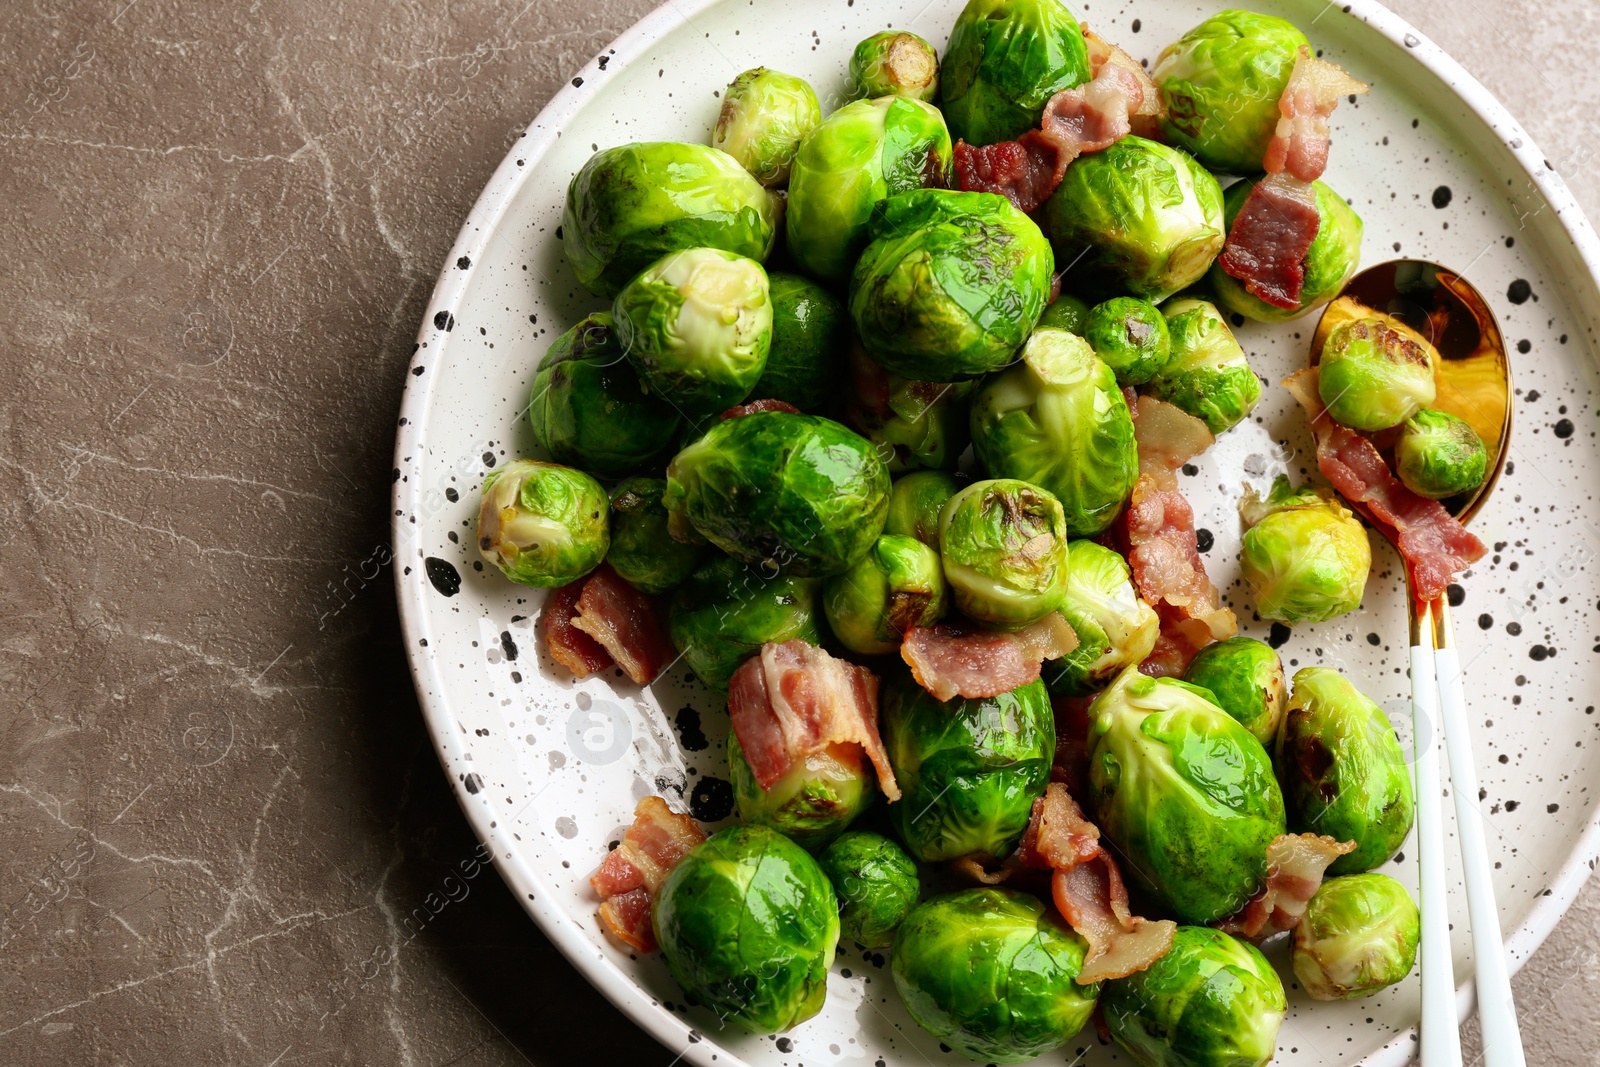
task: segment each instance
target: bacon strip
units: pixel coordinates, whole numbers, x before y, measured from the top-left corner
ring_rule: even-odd
[[[774,411],[797,414],[801,413],[799,409],[791,404],[777,399],[758,399],[728,408],[719,415],[719,422],[751,414]]]
[[[603,564],[583,582],[582,591],[576,602],[577,613],[570,625],[592,638],[636,684],[645,685],[653,681],[679,655],[670,639],[654,599],[641,592],[621,577],[607,564]]]
[[[989,631],[951,623],[907,629],[901,648],[901,657],[910,667],[915,680],[940,701],[946,701],[958,696],[971,699],[997,696],[1038,679],[1043,661],[1061,658],[1079,645],[1076,633],[1059,612],[1053,612],[1022,630],[1010,632]]]
[[[1356,849],[1356,841],[1340,842],[1331,837],[1306,833],[1279,835],[1269,845],[1267,851],[1267,879],[1261,890],[1236,914],[1215,924],[1225,932],[1258,941],[1296,928],[1309,902],[1320,887],[1327,867],[1339,857]]]
[[[615,665],[611,655],[590,635],[575,627],[574,620],[579,610],[578,605],[587,577],[551,590],[540,618],[547,646],[552,657],[580,678]]]
[[[634,822],[617,848],[608,853],[589,883],[602,900],[598,910],[601,921],[620,940],[639,951],[652,952],[657,948],[651,923],[651,902],[666,877],[684,855],[707,838],[703,831],[691,817],[672,811],[659,796],[646,796],[636,806]]]
[[[1341,96],[1369,92],[1369,86],[1352,77],[1336,64],[1314,57],[1309,47],[1300,46],[1292,73],[1279,100],[1280,118],[1262,163],[1269,175],[1286,171],[1306,184],[1322,177],[1328,159],[1330,132],[1328,121]]]
[[[1234,220],[1218,263],[1226,273],[1243,282],[1247,291],[1272,306],[1289,310],[1299,309],[1305,280],[1305,259],[1321,225],[1314,186],[1286,173],[1274,173],[1254,184]]]

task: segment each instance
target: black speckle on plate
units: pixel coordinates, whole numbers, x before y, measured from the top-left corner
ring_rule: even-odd
[[[430,582],[438,592],[447,597],[454,597],[461,589],[461,577],[455,566],[448,561],[437,557],[425,557],[425,571]]]
[[[1369,644],[1375,647],[1381,643],[1381,637],[1375,632],[1370,632],[1367,636],[1367,640]]]
[[[1532,345],[1531,341],[1527,339],[1522,339],[1516,344],[1517,351],[1521,354],[1527,354],[1531,351]]]
[[[1574,431],[1574,425],[1570,419],[1562,418],[1553,426],[1553,431],[1556,437],[1564,439],[1571,437]]]
[[[1196,531],[1197,550],[1202,553],[1208,553],[1213,546],[1214,542],[1214,535],[1209,529],[1201,528]]]
[[[683,750],[694,752],[703,751],[708,747],[709,743],[702,729],[699,713],[691,706],[686,705],[675,714],[674,722]]]
[[[1450,583],[1447,587],[1447,592],[1448,602],[1451,607],[1459,607],[1464,603],[1465,597],[1465,591],[1463,587],[1455,583]]]
[[[456,268],[463,270],[469,269],[471,265],[471,261],[469,256],[464,255],[459,257],[456,263]]]
[[[690,799],[690,813],[696,819],[703,822],[714,822],[727,817],[733,810],[733,792],[731,784],[723,779],[709,776],[703,778],[697,783]]]
[[[1453,196],[1452,190],[1447,185],[1440,185],[1432,192],[1432,204],[1437,209],[1443,209],[1449,205]]]
[[[466,790],[469,794],[476,794],[482,789],[482,778],[475,772],[466,775],[463,779],[463,783]]]
[[[1278,649],[1288,641],[1292,632],[1286,625],[1275,621],[1271,627],[1267,643],[1274,649]]]
[[[459,493],[454,487],[447,487],[444,492],[444,494],[447,500],[453,503],[459,501]]]
[[[494,468],[495,464],[495,457],[493,452],[486,452],[481,456],[484,467]]]
[[[508,661],[515,661],[518,656],[518,648],[509,631],[501,631],[500,640],[505,656]]]
[[[1524,279],[1519,278],[1512,282],[1507,291],[1507,298],[1512,304],[1520,305],[1526,302],[1532,295],[1531,284]]]
[[[1480,629],[1487,630],[1492,628],[1494,621],[1491,615],[1487,613],[1483,613],[1478,616],[1478,624]]]

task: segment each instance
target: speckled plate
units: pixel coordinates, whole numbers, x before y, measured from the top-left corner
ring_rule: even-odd
[[[658,9],[588,64],[534,121],[493,176],[461,232],[427,310],[403,403],[395,457],[394,534],[398,596],[413,674],[440,758],[473,825],[529,913],[593,984],[676,1054],[697,1065],[962,1063],[904,1015],[881,957],[842,945],[822,1014],[782,1037],[721,1031],[711,1014],[688,1007],[658,958],[636,958],[600,932],[587,879],[643,794],[662,793],[715,824],[731,807],[722,750],[726,713],[681,667],[644,691],[617,677],[575,682],[549,660],[534,631],[543,595],[510,584],[480,562],[471,539],[481,476],[500,461],[535,451],[522,415],[536,364],[548,342],[600,303],[574,281],[556,236],[567,181],[596,148],[636,140],[705,140],[720,105],[716,94],[738,71],[764,63],[804,76],[836,105],[853,43],[886,25],[912,29],[943,46],[961,0],[829,0],[825,3],[682,0]],[[1514,967],[1542,943],[1600,854],[1596,801],[1600,791],[1600,560],[1594,501],[1600,483],[1594,337],[1600,245],[1561,181],[1511,116],[1448,56],[1378,4],[1304,1],[1261,5],[1298,23],[1326,53],[1375,87],[1371,95],[1339,108],[1329,183],[1352,199],[1366,222],[1365,263],[1401,254],[1460,266],[1491,298],[1516,348],[1517,426],[1503,480],[1474,526],[1494,553],[1464,577],[1454,596],[1499,901]],[[1288,666],[1337,666],[1386,707],[1408,737],[1404,593],[1397,555],[1374,536],[1375,571],[1361,612],[1291,632],[1253,623],[1236,568],[1240,485],[1312,468],[1311,445],[1284,390],[1271,387],[1253,419],[1223,437],[1182,479],[1203,531],[1208,569],[1244,616],[1244,631],[1278,644]],[[1281,1064],[1402,1064],[1413,1051],[1417,978],[1358,1004],[1315,1004],[1296,988],[1282,944],[1270,953],[1291,991],[1277,1059]],[[1090,0],[1081,17],[1144,60],[1222,4]],[[1310,322],[1240,329],[1256,370],[1273,383],[1302,364]],[[1461,1011],[1470,1008],[1470,947],[1462,901],[1452,908]],[[1086,1033],[1044,1062],[1122,1060]],[[1415,888],[1413,850],[1383,868]],[[1528,1025],[1549,1005],[1523,1005]]]

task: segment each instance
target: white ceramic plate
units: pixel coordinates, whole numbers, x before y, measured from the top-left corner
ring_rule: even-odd
[[[842,944],[823,1013],[784,1036],[755,1036],[719,1029],[711,1014],[688,1007],[658,958],[635,958],[599,930],[587,879],[644,794],[660,792],[708,817],[728,811],[723,709],[679,667],[647,691],[611,678],[575,682],[549,660],[534,630],[543,594],[513,585],[479,562],[472,541],[480,477],[496,463],[535,450],[522,415],[536,363],[551,339],[601,302],[580,289],[555,237],[568,180],[596,148],[637,140],[705,140],[720,105],[716,92],[741,70],[764,63],[805,77],[836,107],[852,45],[885,26],[913,29],[943,47],[961,0],[832,0],[825,4],[681,0],[668,3],[621,37],[554,98],[495,173],[464,226],[432,298],[408,380],[395,456],[394,523],[399,601],[413,674],[435,743],[469,819],[530,914],[577,967],[618,1006],[688,1063],[721,1065],[962,1063],[905,1016],[881,958]],[[1378,4],[1294,0],[1257,5],[1297,22],[1328,55],[1374,86],[1371,95],[1339,107],[1329,183],[1353,200],[1366,222],[1365,263],[1403,254],[1459,266],[1491,299],[1516,356],[1517,424],[1503,481],[1474,526],[1495,553],[1465,576],[1457,617],[1498,894],[1514,967],[1541,944],[1600,854],[1596,801],[1600,788],[1600,531],[1591,520],[1600,474],[1594,355],[1600,245],[1561,181],[1505,109],[1451,59]],[[1299,415],[1281,388],[1270,388],[1253,420],[1224,436],[1183,485],[1214,542],[1205,559],[1241,614],[1244,632],[1267,638],[1238,582],[1236,500],[1245,479],[1263,486],[1280,470],[1301,478],[1315,464]],[[1364,609],[1325,625],[1296,628],[1280,649],[1289,668],[1322,663],[1344,670],[1408,732],[1404,593],[1396,554],[1379,539]],[[1416,977],[1370,1000],[1333,1005],[1310,1002],[1294,985],[1281,944],[1273,953],[1291,993],[1277,1061],[1286,1064],[1400,1064],[1410,1057],[1418,1005]],[[1090,0],[1079,15],[1144,60],[1223,3]],[[1274,382],[1303,363],[1309,322],[1239,330],[1256,370]],[[1120,1060],[1087,1030],[1047,1062]],[[1472,973],[1463,904],[1453,912],[1458,979]],[[1415,889],[1413,848],[1383,868]]]

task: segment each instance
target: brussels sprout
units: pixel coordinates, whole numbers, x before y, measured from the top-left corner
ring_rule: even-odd
[[[569,467],[528,459],[514,459],[490,471],[483,480],[477,535],[481,555],[512,581],[533,587],[557,587],[579,579],[593,570],[605,558],[610,542],[608,503],[604,490],[590,475]]]
[[[850,831],[843,834],[827,847],[818,858],[820,865],[829,878],[840,902],[842,935],[868,949],[886,948],[891,944],[895,930],[917,902],[920,886],[916,865],[901,847],[889,838],[872,832]]]
[[[1115,297],[1093,307],[1088,314],[1082,333],[1098,357],[1112,369],[1120,386],[1142,386],[1165,367],[1171,355],[1171,338],[1165,316],[1153,303],[1133,297]]]
[[[916,907],[901,924],[892,951],[892,975],[908,1012],[922,1027],[950,1048],[980,1063],[1020,1063],[1062,1046],[1089,1021],[1101,986],[1076,982],[1087,952],[1086,943],[1035,896],[997,888],[976,888],[936,897]]]
[[[694,571],[704,551],[703,544],[684,543],[670,536],[668,530],[668,514],[661,502],[666,482],[656,478],[636,477],[620,483],[613,491],[610,503],[611,541],[606,559],[620,576],[645,593],[660,594],[672,590]]]
[[[798,274],[769,272],[769,290],[773,316],[771,342],[764,373],[748,395],[757,399],[769,398],[784,401],[808,412],[822,407],[835,395],[845,372],[844,354],[850,338],[847,312],[840,302],[822,287]]]
[[[1408,768],[1393,726],[1380,708],[1333,668],[1309,667],[1297,671],[1280,740],[1277,761],[1293,830],[1328,835],[1340,841],[1356,841],[1357,849],[1336,859],[1327,870],[1331,876],[1367,871],[1388,860],[1403,843],[1414,818],[1414,796]]]
[[[1295,65],[1298,49],[1309,44],[1300,30],[1281,18],[1239,10],[1227,10],[1203,21],[1162,52],[1152,73],[1169,112],[1162,121],[1163,138],[1191,152],[1206,168],[1225,173],[1244,174],[1259,171],[1280,117],[1278,103]]]
[[[930,105],[903,97],[892,96],[850,103],[831,114],[803,140],[792,167],[787,196],[786,227],[788,251],[804,270],[827,283],[845,283],[860,251],[868,242],[867,225],[874,205],[886,196],[930,185],[946,185],[954,151],[940,111]]]
[[[1068,294],[1063,294],[1045,308],[1039,319],[1038,326],[1055,328],[1082,335],[1086,327],[1090,307],[1087,302],[1078,297]]]
[[[890,477],[870,443],[834,421],[807,415],[773,411],[743,415],[714,424],[700,440],[680,451],[668,467],[665,504],[714,544],[744,562],[805,576],[823,577],[844,572],[867,552],[882,530],[887,511]]]
[[[1171,335],[1172,352],[1169,361],[1148,383],[1145,391],[1152,397],[1168,402],[1204,422],[1213,434],[1222,434],[1250,414],[1261,395],[1261,383],[1249,365],[1243,350],[1217,308],[1207,301],[1187,299],[1169,302],[1162,307]]]
[[[848,358],[852,387],[841,414],[844,422],[874,444],[891,475],[911,469],[954,469],[967,444],[970,400],[977,387],[977,382],[938,383],[911,379],[884,370],[852,339]]]
[[[838,907],[831,884],[811,856],[779,833],[761,826],[733,826],[718,832],[689,852],[663,881],[653,908],[654,930],[669,969],[689,999],[757,1034],[786,1030],[815,1015],[822,1005],[839,933]]]
[[[954,495],[942,509],[940,520],[940,552],[945,575],[957,607],[972,619],[992,628],[1006,630],[1023,628],[1057,609],[1065,593],[1068,579],[1068,536],[1060,503],[1049,492],[1017,479],[994,479],[974,483]]]
[[[1111,1036],[1141,1067],[1261,1067],[1274,1056],[1277,1035],[1288,1008],[1280,978],[1257,948],[1217,930],[1193,926],[1179,926],[1169,952],[1145,970],[1103,983],[1100,1007]]]
[[[939,520],[944,504],[962,488],[963,482],[958,476],[942,471],[918,471],[903,475],[893,482],[888,515],[884,530],[886,534],[910,536],[937,550],[939,546]]]
[[[1096,357],[1086,340],[1064,331],[1042,327],[1029,338],[1019,363],[987,381],[973,403],[971,421],[975,453],[987,471],[997,477],[1020,478],[1049,491],[1062,505],[1068,536],[1094,536],[1106,530],[1119,514],[1138,477],[1138,460],[1131,412],[1110,368]]]
[[[887,534],[881,536],[867,554],[847,571],[826,580],[823,587],[823,606],[831,631],[847,649],[864,655],[887,654],[898,650],[905,631],[912,626],[930,626],[946,613],[946,587],[939,552],[913,537]]]
[[[939,86],[939,69],[937,55],[932,45],[917,34],[907,31],[885,30],[872,35],[857,45],[849,62],[849,78],[853,98],[901,96],[932,103],[937,95]]]
[[[678,587],[668,614],[668,634],[687,664],[710,690],[725,691],[736,668],[766,643],[797,639],[819,645],[821,638],[817,623],[818,581],[784,574],[774,576],[720,555],[695,571]]]
[[[1092,72],[1083,35],[1076,16],[1057,0],[969,0],[951,31],[942,70],[942,107],[953,136],[978,146],[1014,139],[1038,124],[1046,103],[1056,92],[1089,82]]]
[[[1442,411],[1422,408],[1406,421],[1395,446],[1397,472],[1401,481],[1414,492],[1431,499],[1442,499],[1474,490],[1481,485],[1487,473],[1488,453],[1483,441],[1468,422]]]
[[[1318,1000],[1354,999],[1369,996],[1404,979],[1413,969],[1420,937],[1420,912],[1403,885],[1385,874],[1367,873],[1323,880],[1294,933],[1293,970],[1308,994]]]
[[[1069,543],[1067,591],[1060,610],[1078,636],[1079,646],[1065,657],[1047,664],[1042,673],[1052,694],[1084,697],[1104,687],[1127,666],[1139,664],[1152,653],[1159,630],[1159,620],[1154,610],[1140,598],[1131,581],[1131,569],[1120,554],[1093,541],[1076,540]]]
[[[876,779],[858,745],[835,745],[824,751],[807,756],[768,789],[761,789],[735,735],[730,731],[726,742],[730,777],[739,819],[748,824],[767,826],[807,849],[822,847],[838,835],[869,806],[877,794]]]
[[[1120,291],[1158,302],[1202,278],[1226,242],[1222,193],[1217,181],[1185,152],[1136,136],[1126,136],[1105,150],[1080,157],[1067,168],[1066,175],[1043,209],[1058,261],[1073,265],[1070,275],[1096,291]]]
[[[560,234],[568,260],[582,286],[601,297],[613,298],[635,275],[666,254],[694,247],[714,247],[762,261],[772,252],[779,221],[775,199],[729,155],[706,145],[656,142],[625,145],[596,152],[569,184]]]
[[[1198,652],[1185,672],[1184,679],[1209,691],[1219,706],[1249,731],[1265,748],[1275,744],[1285,707],[1285,679],[1279,655],[1270,645],[1251,638],[1238,636],[1208,645]]]
[[[820,106],[812,87],[802,78],[761,67],[742,72],[726,89],[711,144],[731,155],[764,186],[781,186],[787,179],[792,161],[801,140],[823,120]]]
[[[1036,224],[1004,197],[991,193],[925,189],[891,196],[874,207],[869,225],[870,241],[856,265],[850,281],[850,310],[862,343],[877,362],[890,371],[915,379],[944,382],[974,378],[1007,365],[1031,332],[1048,300],[1054,261],[1050,247]]]
[[[1228,311],[1262,322],[1277,322],[1295,318],[1327,303],[1336,297],[1354,274],[1359,263],[1364,226],[1360,217],[1342,197],[1320,180],[1314,183],[1315,201],[1320,220],[1319,227],[1303,261],[1305,275],[1298,308],[1285,309],[1269,304],[1248,292],[1243,283],[1214,263],[1210,269],[1208,280],[1219,304]],[[1224,200],[1225,220],[1229,230],[1255,182],[1246,179],[1229,187]]]
[[[992,698],[939,701],[901,670],[884,678],[880,694],[882,737],[903,798],[888,809],[901,840],[916,858],[930,862],[977,854],[999,857],[1010,853],[1027,826],[1034,800],[1045,792],[1054,755],[1055,737],[1054,720],[1046,688],[1037,680]]]
[[[1114,844],[1132,882],[1186,923],[1212,923],[1234,913],[1261,887],[1265,875],[1267,845],[1285,830],[1284,802],[1265,749],[1250,733],[1198,689],[1170,679],[1148,678],[1130,666],[1088,708],[1094,742],[1089,764],[1089,797],[1097,825]]]
[[[1433,356],[1429,348],[1409,330],[1376,316],[1343,322],[1329,333],[1320,355],[1319,395],[1333,420],[1354,430],[1371,432],[1397,426],[1436,400]]]
[[[1265,619],[1293,624],[1325,621],[1360,607],[1372,562],[1367,531],[1331,490],[1307,487],[1291,492],[1287,477],[1279,475],[1265,501],[1249,488],[1240,502],[1240,515],[1249,527],[1242,538],[1241,572],[1257,596],[1257,613]]]

